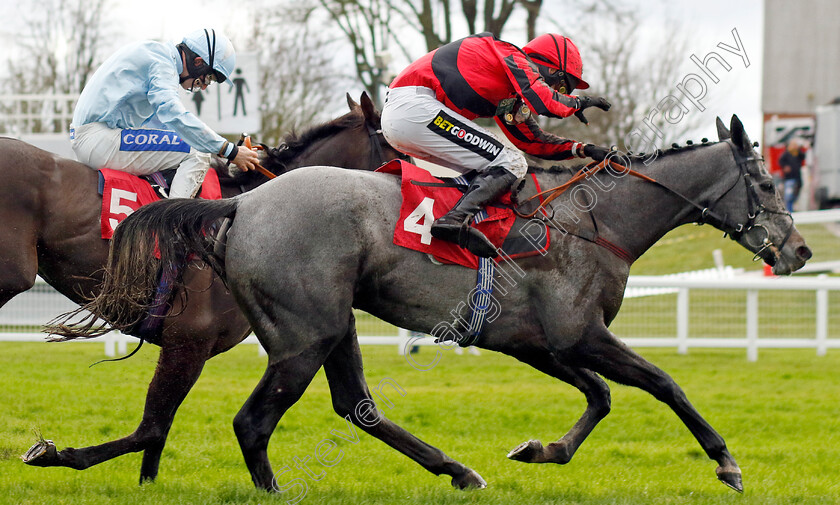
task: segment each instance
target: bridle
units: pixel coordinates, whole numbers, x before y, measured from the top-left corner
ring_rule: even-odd
[[[386,159],[384,151],[382,147],[382,142],[387,142],[381,129],[374,128],[368,121],[364,121],[370,144],[369,167],[378,167],[391,159]],[[277,174],[271,172],[258,164],[257,171],[269,179],[277,178]],[[289,148],[285,143],[274,150],[270,150],[263,144],[259,144],[253,148],[266,151],[282,151]],[[244,145],[248,148],[252,148],[250,137],[242,134],[237,145]],[[409,160],[409,156],[400,153],[399,158]]]
[[[365,121],[365,127],[369,137],[370,145],[369,166],[380,166],[385,162],[384,157],[384,153],[381,144],[380,138],[385,139],[381,129],[376,129],[367,121]]]
[[[753,162],[764,162],[763,158],[752,153],[746,156],[742,155],[731,140],[727,140],[738,168],[738,176],[730,187],[713,202],[708,206],[701,208],[701,215],[697,223],[702,224],[708,223],[722,230],[734,240],[738,241],[754,230],[763,230],[765,236],[757,248],[753,260],[764,259],[761,254],[768,250],[777,257],[792,234],[794,227],[793,218],[789,212],[769,209],[761,202],[755,187],[756,183],[748,168],[749,164]],[[728,215],[721,215],[714,211],[714,207],[718,204],[732,191],[736,188],[740,180],[744,181],[747,205],[747,215],[745,221],[736,221],[730,220]],[[770,238],[770,231],[762,224],[758,223],[759,217],[764,213],[771,214],[777,214],[786,216],[790,222],[784,237],[778,247]],[[682,197],[699,208],[702,207],[686,198]]]
[[[365,125],[370,142],[370,146],[369,167],[378,167],[391,159],[386,159],[382,146],[382,142],[388,143],[387,142],[381,129],[376,129],[367,121],[365,121]],[[410,161],[411,157],[398,151],[398,158],[403,160]]]

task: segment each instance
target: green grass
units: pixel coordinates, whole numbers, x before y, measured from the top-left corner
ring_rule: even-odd
[[[372,387],[385,377],[394,378],[406,391],[405,396],[389,395],[395,408],[383,410],[386,416],[480,473],[490,485],[483,491],[461,492],[450,488],[448,477],[437,477],[361,431],[357,445],[340,441],[330,430],[346,430],[345,422],[332,412],[324,374],[320,373],[300,402],[288,412],[275,432],[268,452],[276,470],[312,454],[320,441],[328,438],[341,442],[342,460],[328,469],[310,460],[311,468],[325,473],[320,481],[309,480],[303,504],[363,503],[482,504],[817,504],[840,503],[840,420],[840,351],[817,358],[813,351],[763,350],[757,363],[746,362],[743,350],[692,350],[688,356],[678,356],[672,349],[642,350],[643,354],[675,377],[704,417],[723,435],[744,473],[745,495],[739,495],[716,481],[712,463],[673,413],[642,391],[612,384],[613,409],[568,465],[527,465],[505,459],[508,450],[531,437],[547,442],[560,437],[581,414],[585,402],[578,391],[505,356],[487,352],[478,357],[445,353],[437,367],[425,373],[414,369],[390,347],[364,347],[367,375]],[[292,496],[272,496],[253,489],[231,427],[231,420],[263,372],[265,362],[252,346],[241,346],[209,362],[201,379],[178,413],[164,453],[157,483],[137,486],[141,454],[130,454],[83,471],[27,467],[17,458],[34,442],[33,427],[62,447],[101,443],[130,433],[140,420],[145,390],[154,368],[157,350],[149,346],[127,362],[103,364],[89,369],[87,365],[101,358],[101,345],[81,344],[3,343],[0,364],[0,503],[19,504],[259,504],[284,503]],[[432,359],[432,349],[425,347],[417,359]],[[293,477],[305,477],[295,468]]]
[[[631,275],[661,275],[679,272],[711,268],[715,267],[712,250],[721,249],[726,264],[737,268],[744,268],[748,270],[761,270],[762,262],[752,262],[753,255],[739,244],[728,238],[722,238],[722,232],[710,226],[685,225],[673,230],[667,234],[635,262],[631,270]],[[837,260],[840,247],[840,238],[828,230],[834,225],[812,224],[797,227],[814,254],[810,262],[817,262]]]

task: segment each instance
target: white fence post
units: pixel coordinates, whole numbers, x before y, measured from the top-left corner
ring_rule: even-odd
[[[121,355],[127,354],[128,336],[116,330],[117,338],[117,352]]]
[[[105,345],[105,355],[108,357],[116,357],[116,332],[112,331],[104,335]]]
[[[677,299],[677,350],[679,354],[687,354],[688,350],[689,316],[689,288],[679,288]]]
[[[748,361],[753,362],[757,361],[758,357],[758,290],[747,290],[746,311],[746,327],[747,349],[747,355]]]
[[[840,291],[840,278],[827,276],[811,277],[773,278],[746,276],[717,278],[657,276],[630,276],[627,283],[630,296],[650,296],[666,293],[677,294],[677,307],[674,314],[678,319],[676,324],[677,338],[624,338],[624,342],[632,347],[677,347],[678,352],[685,354],[689,347],[724,348],[746,348],[748,360],[756,361],[759,348],[815,348],[818,356],[826,355],[828,348],[840,348],[840,338],[831,338],[829,297],[832,291]],[[690,336],[690,289],[743,291],[747,291],[746,324],[747,338],[705,338],[701,335]],[[814,291],[816,335],[793,338],[774,338],[767,336],[759,341],[759,296],[762,291],[789,291]],[[37,327],[52,318],[59,312],[73,309],[77,306],[57,292],[43,289],[45,282],[37,278],[38,287],[12,300],[0,310],[0,341],[42,342],[43,338]],[[410,351],[412,345],[434,345],[431,339],[413,340],[414,333],[390,328],[381,335],[359,335],[359,344],[398,345],[398,352]],[[97,338],[83,341],[104,343],[106,356],[113,357],[117,355],[117,345],[121,354],[127,354],[127,336],[113,332]],[[3,326],[32,326],[28,332],[3,332]],[[257,338],[249,336],[245,343],[257,343]]]
[[[398,328],[398,335],[399,341],[397,349],[399,355],[404,356],[410,352],[409,346],[409,342],[411,341],[410,331],[402,328]]]
[[[826,355],[827,349],[828,319],[828,290],[819,288],[816,292],[816,350],[817,356],[822,356]],[[817,277],[823,279],[827,278],[827,274],[822,274]]]

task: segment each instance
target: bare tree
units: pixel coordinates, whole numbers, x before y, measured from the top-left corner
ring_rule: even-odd
[[[320,8],[339,29],[350,44],[353,52],[353,60],[357,77],[362,83],[375,103],[380,103],[380,90],[390,75],[387,67],[390,56],[388,52],[389,41],[399,41],[395,35],[396,25],[391,23],[391,15],[394,11],[387,0],[317,0]]]
[[[344,102],[346,89],[355,82],[335,64],[336,41],[325,34],[321,23],[312,22],[313,8],[304,2],[279,12],[260,17],[255,22],[250,45],[258,49],[260,64],[260,83],[262,91],[261,111],[262,115],[261,141],[270,145],[278,144],[282,137],[290,131],[327,119],[332,116],[339,103]]]
[[[594,85],[587,93],[608,97],[614,106],[608,113],[593,109],[587,112],[590,123],[587,128],[574,117],[563,120],[540,119],[544,127],[562,136],[599,144],[623,146],[624,139],[633,128],[644,120],[652,108],[677,105],[660,102],[673,92],[673,84],[678,81],[677,73],[686,56],[687,38],[678,26],[659,35],[658,52],[642,46],[640,14],[619,0],[588,0],[564,7],[563,17],[553,18],[552,12],[543,8],[543,0],[316,0],[353,46],[356,74],[373,97],[378,97],[380,88],[391,79],[378,56],[396,48],[407,62],[454,39],[480,31],[489,31],[500,37],[512,20],[523,21],[529,40],[537,36],[540,25],[571,37],[580,48],[585,64],[585,78]],[[650,122],[663,133],[658,145],[666,145],[695,127],[697,121],[686,115],[676,124],[666,124],[665,115],[660,113]],[[426,44],[424,50],[406,45],[412,31]],[[460,33],[456,26],[466,27],[469,33]]]
[[[392,77],[387,66],[387,60],[394,49],[408,61],[460,37],[479,32],[490,32],[499,37],[516,10],[521,9],[526,15],[529,33],[534,33],[543,0],[460,0],[460,10],[455,0],[318,0],[322,8],[339,28],[353,47],[356,73],[375,102],[379,102],[380,90]],[[413,31],[424,43],[426,50],[420,51],[406,43]],[[466,23],[467,33],[460,33],[453,26]]]
[[[411,61],[427,52],[464,36],[480,32],[489,32],[502,39],[504,29],[511,25],[512,20],[523,21],[528,41],[538,35],[538,21],[543,14],[543,0],[318,0],[321,8],[339,28],[353,47],[355,68],[358,77],[377,103],[381,87],[388,84],[392,76],[387,66],[387,56],[397,51],[404,60]],[[617,0],[586,0],[566,7],[563,14],[576,21],[575,25],[598,21],[597,15],[617,10]],[[415,44],[411,46],[412,34],[425,43],[422,51]]]
[[[17,32],[17,39],[20,50],[17,58],[7,60],[10,77],[5,84],[5,89],[14,93],[79,93],[102,59],[102,53],[108,37],[104,15],[109,11],[110,0],[44,0],[40,7],[27,15]]]
[[[602,145],[615,145],[624,151],[634,146],[625,145],[625,138],[636,127],[644,123],[654,108],[665,109],[679,106],[668,98],[674,91],[674,84],[679,81],[679,71],[688,54],[686,32],[677,24],[660,34],[654,43],[660,50],[652,51],[643,47],[640,37],[641,21],[635,11],[616,9],[598,12],[599,32],[581,36],[570,35],[579,46],[584,63],[584,77],[593,87],[581,93],[606,97],[613,104],[609,112],[589,108],[585,113],[590,125],[584,125],[573,116],[563,119],[542,119],[543,127],[564,137]],[[655,143],[660,147],[679,140],[689,131],[698,126],[697,120],[687,115],[675,123],[668,123],[662,113],[653,116],[649,122],[663,134]]]
[[[28,12],[21,23],[15,27],[16,50],[9,53],[5,63],[9,73],[1,82],[5,92],[11,94],[79,94],[101,61],[109,37],[104,16],[108,12],[110,0],[45,0],[37,10]],[[58,112],[69,110],[74,100],[57,100],[50,101],[21,102],[16,105],[0,104],[2,112],[28,115],[28,119],[13,128],[33,132],[52,131],[63,131],[69,126],[56,119]],[[5,131],[10,125],[0,125]]]
[[[529,41],[533,39],[537,36],[537,20],[540,14],[542,6],[542,0],[518,0],[527,13],[526,24],[527,37]]]

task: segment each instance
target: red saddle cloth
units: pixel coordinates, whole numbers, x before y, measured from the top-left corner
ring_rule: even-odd
[[[444,181],[432,175],[426,170],[402,160],[394,160],[376,170],[380,172],[401,175],[401,190],[403,199],[393,239],[394,244],[431,255],[440,262],[460,265],[475,269],[479,267],[479,258],[468,251],[452,243],[434,238],[431,234],[432,223],[451,209],[462,196],[462,192],[454,187],[439,187]],[[507,193],[498,200],[499,206],[490,205],[485,209],[488,215],[485,219],[472,225],[479,230],[497,247],[501,246],[516,221],[516,216],[511,207],[510,193]]]
[[[101,219],[101,233],[103,240],[112,238],[116,226],[129,215],[144,205],[160,199],[160,195],[154,190],[149,182],[139,177],[120,171],[104,168],[100,170],[103,179]],[[209,169],[201,188],[201,198],[208,199],[220,199],[222,195],[218,176],[214,169]]]

